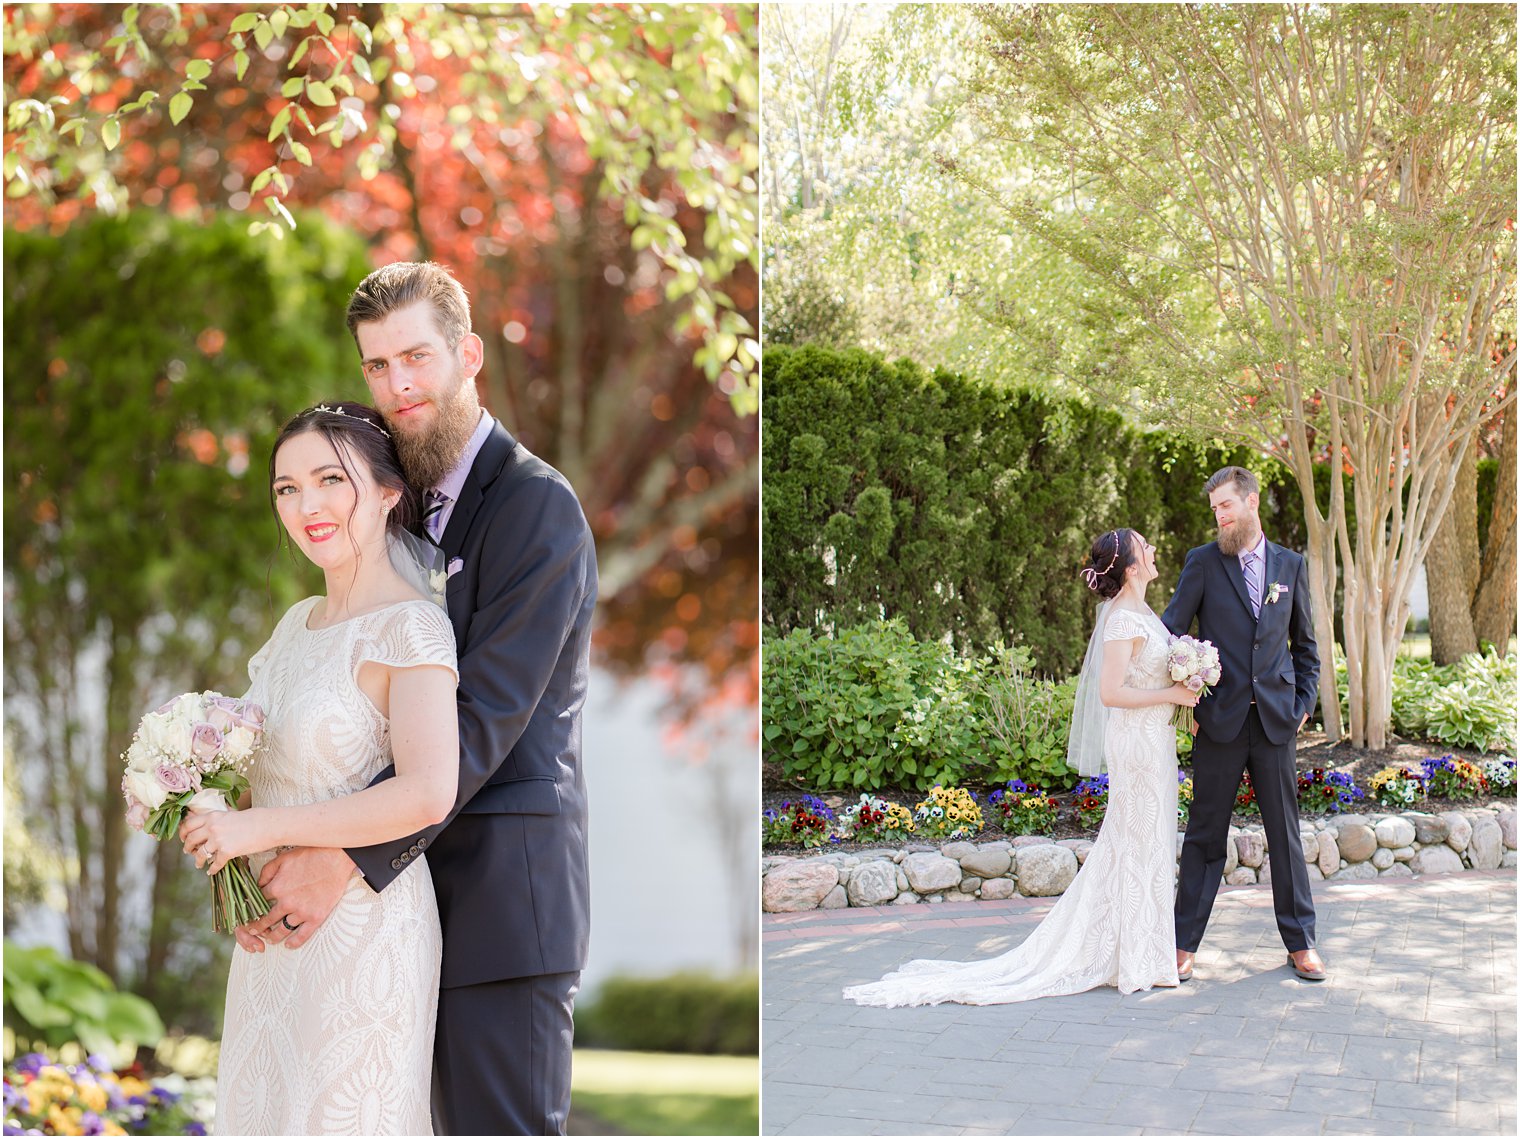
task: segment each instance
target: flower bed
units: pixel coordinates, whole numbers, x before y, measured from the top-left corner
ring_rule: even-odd
[[[4,1135],[207,1135],[200,1108],[192,1106],[190,1094],[195,1090],[183,1077],[173,1076],[150,1080],[137,1065],[118,1071],[100,1056],[91,1055],[82,1064],[64,1065],[41,1053],[26,1053],[4,1067]]]
[[[976,842],[918,843],[852,850],[832,849],[807,857],[773,855],[762,859],[762,903],[767,912],[1011,898],[1015,894],[1038,897],[1064,893],[1093,845],[1090,839],[1026,835]],[[1513,804],[1497,803],[1458,811],[1334,814],[1300,823],[1300,838],[1310,880],[1343,881],[1516,867],[1516,812]],[[1231,826],[1223,882],[1236,886],[1271,881],[1266,835],[1261,825]]]

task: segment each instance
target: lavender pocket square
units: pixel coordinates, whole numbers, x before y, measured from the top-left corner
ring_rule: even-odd
[[[446,570],[446,576],[450,578],[463,569],[464,565],[462,558],[456,557],[449,560]]]

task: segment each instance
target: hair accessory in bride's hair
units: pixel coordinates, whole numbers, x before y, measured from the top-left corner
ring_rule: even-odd
[[[1107,575],[1119,558],[1120,552],[1120,532],[1116,529],[1113,533],[1115,540],[1115,548],[1114,553],[1107,567],[1100,571],[1091,566],[1085,567],[1080,571],[1089,588],[1096,591],[1098,578]]]
[[[340,416],[360,422],[370,426],[384,434],[387,438],[391,437],[389,432],[379,424],[363,416],[351,415],[342,407],[329,407],[324,403],[311,408],[306,414],[314,414],[320,412]]]

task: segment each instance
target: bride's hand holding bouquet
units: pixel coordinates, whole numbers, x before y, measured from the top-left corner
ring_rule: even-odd
[[[122,783],[129,825],[162,841],[175,836],[188,816],[204,818],[233,813],[249,786],[246,773],[262,741],[265,713],[258,705],[212,692],[182,694],[143,717],[123,758],[127,764]],[[227,932],[268,912],[269,905],[245,861],[235,855],[263,848],[255,847],[248,851],[233,851],[212,866],[214,926],[218,932]]]

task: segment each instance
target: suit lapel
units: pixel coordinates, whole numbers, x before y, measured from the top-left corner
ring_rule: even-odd
[[[1262,591],[1262,617],[1266,614],[1268,593],[1272,583],[1279,580],[1278,575],[1281,557],[1283,552],[1282,548],[1268,541],[1266,545]]]
[[[1227,577],[1231,582],[1239,599],[1244,607],[1247,614],[1253,621],[1257,619],[1252,616],[1248,586],[1245,580],[1239,557],[1226,555],[1215,547],[1222,562]]]
[[[486,489],[495,481],[507,464],[517,446],[517,441],[495,420],[492,430],[475,459],[439,543],[449,557],[458,556],[475,515],[482,505]]]

